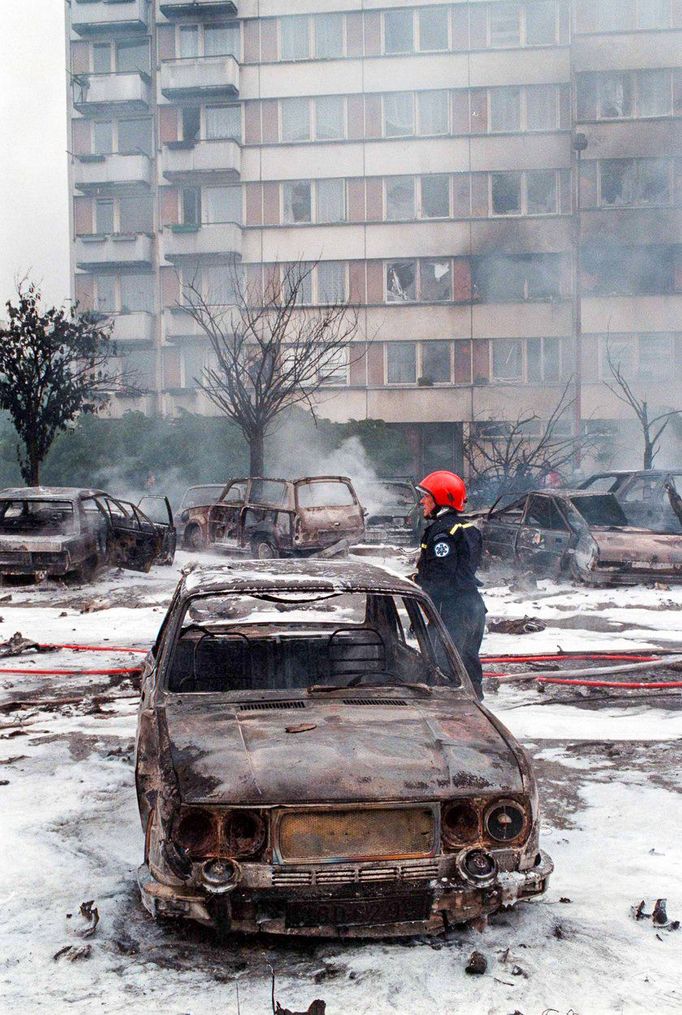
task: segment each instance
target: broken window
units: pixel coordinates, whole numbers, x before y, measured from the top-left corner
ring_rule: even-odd
[[[585,494],[571,497],[570,502],[590,526],[624,526],[628,525],[626,517],[616,497],[612,494]]]
[[[423,9],[418,12],[419,29],[419,50],[424,51],[442,51],[448,49],[448,10],[446,6]]]
[[[416,297],[416,260],[388,262],[386,266],[386,298],[389,303],[414,301]]]
[[[286,506],[288,499],[288,487],[286,482],[282,481],[263,479],[252,479],[248,497],[249,503],[259,503],[268,504],[274,506]]]
[[[515,172],[491,173],[492,214],[498,215],[521,214],[521,173]]]
[[[410,53],[414,51],[413,12],[411,9],[403,10],[385,11],[384,16],[384,53],[389,54]]]
[[[150,273],[121,274],[120,284],[121,292],[121,313],[141,312],[154,313],[154,278]]]
[[[310,141],[310,115],[309,100],[305,98],[289,98],[280,100],[281,114],[281,129],[283,141]]]
[[[520,111],[520,103],[521,89],[517,87],[501,87],[489,89],[490,103],[490,131],[519,131],[521,126]]]
[[[320,261],[317,269],[318,285],[318,303],[331,305],[345,302],[347,297],[346,276],[346,266],[344,262],[334,261]]]
[[[193,187],[189,188],[183,188],[181,192],[182,206],[182,224],[199,226],[201,223],[201,192],[200,188]]]
[[[554,501],[548,497],[534,496],[530,499],[524,524],[547,530],[561,531],[567,529],[567,525]]]
[[[514,301],[539,298],[550,298],[560,295],[560,256],[547,254],[515,256],[486,256],[474,259],[473,266],[473,280],[479,297],[483,302]]]
[[[518,381],[523,379],[523,351],[521,339],[497,339],[491,342],[492,348],[492,374],[494,380],[503,381]]]
[[[282,185],[283,195],[283,220],[285,224],[308,223],[312,222],[311,183],[308,179],[303,181],[292,181],[286,182]]]
[[[541,2],[527,3],[525,8],[526,16],[526,42],[527,46],[553,45],[556,40],[556,5],[555,0],[539,0]]]
[[[637,73],[638,99],[638,116],[643,117],[650,117],[668,115],[671,111],[671,79],[669,70],[662,69],[660,70],[642,70]]]
[[[218,106],[207,106],[205,111],[206,119],[206,136],[208,140],[231,139],[239,141],[241,137],[241,107],[237,105],[220,105]]]
[[[386,218],[390,221],[410,220],[415,218],[415,177],[391,177],[386,182]]]
[[[323,96],[315,99],[315,135],[318,140],[331,140],[342,139],[346,136],[345,119],[345,99],[341,96]]]
[[[344,46],[344,14],[321,14],[314,17],[315,43],[315,58],[320,59],[331,59],[343,56]]]
[[[96,121],[93,125],[93,154],[102,155],[110,154],[113,150],[113,125],[112,121]]]
[[[422,376],[434,383],[449,383],[451,379],[451,343],[447,341],[431,341],[421,343],[421,368]]]
[[[307,16],[289,16],[280,18],[279,22],[280,32],[280,59],[284,61],[290,61],[305,60],[309,58],[309,20]]]
[[[322,179],[317,182],[317,221],[321,223],[337,223],[345,221],[346,217],[345,210],[345,179]]]
[[[527,208],[528,214],[553,214],[557,212],[556,175],[555,170],[537,170],[526,173],[527,187]]]
[[[414,135],[415,131],[414,118],[414,96],[412,92],[398,92],[385,95],[383,100],[384,122],[384,136],[389,137],[397,137]]]
[[[425,91],[417,94],[419,125],[418,131],[420,135],[441,135],[449,133],[449,93],[443,89],[436,91]]]
[[[0,533],[7,535],[19,534],[24,535],[58,535],[67,534],[74,531],[74,517],[73,506],[70,501],[56,500],[26,500],[0,500]]]
[[[421,261],[420,272],[420,299],[425,302],[448,301],[452,299],[452,275],[450,259],[430,259]]]
[[[521,6],[517,2],[511,3],[494,3],[489,7],[490,15],[490,46],[496,47],[519,46],[521,41],[520,26]]]
[[[183,107],[181,111],[182,136],[183,140],[193,142],[199,140],[200,136],[200,107]]]
[[[335,386],[346,385],[348,382],[348,377],[349,357],[347,349],[333,349],[320,365],[318,371],[318,376],[321,384],[329,386]]]
[[[449,218],[450,210],[449,193],[450,179],[448,175],[421,176],[421,215],[425,218]]]
[[[630,206],[654,204],[668,204],[670,199],[670,163],[664,159],[608,159],[599,162],[601,186],[601,202],[603,206]]]
[[[526,87],[526,117],[528,130],[552,130],[557,128],[557,89],[552,85],[543,85]]]
[[[123,119],[118,121],[118,150],[121,155],[144,154],[150,156],[152,151],[152,122],[149,118],[137,119]]]
[[[601,244],[585,245],[583,256],[585,275],[582,285],[587,285],[590,291],[605,294],[616,294],[665,293],[673,290],[674,278],[674,247],[614,247]]]
[[[390,342],[386,344],[387,373],[387,384],[414,384],[416,380],[416,343],[399,341],[397,342]]]
[[[627,72],[613,72],[599,75],[598,84],[598,116],[603,119],[631,117],[632,113],[632,100],[631,75]]]

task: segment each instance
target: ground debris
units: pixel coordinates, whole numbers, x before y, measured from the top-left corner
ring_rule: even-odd
[[[92,946],[88,944],[78,946],[74,945],[67,945],[54,954],[53,959],[57,961],[62,958],[72,962],[89,958],[92,951]]]
[[[495,618],[487,621],[487,627],[488,631],[494,633],[517,634],[537,633],[546,630],[546,624],[540,620],[532,617],[525,616],[522,618]]]
[[[275,1015],[325,1015],[326,1011],[326,1002],[318,999],[313,1001],[309,1007],[305,1012],[296,1012],[289,1009],[283,1009],[278,1001],[274,1010]]]
[[[80,915],[84,922],[79,928],[75,929],[75,933],[84,938],[90,937],[95,934],[99,921],[99,913],[97,908],[94,904],[94,900],[88,900],[81,903],[79,910]]]
[[[680,920],[670,920],[667,913],[667,899],[660,898],[656,900],[651,912],[645,912],[646,902],[642,899],[638,904],[631,906],[631,914],[636,921],[647,919],[651,919],[654,926],[661,928],[664,927],[670,931],[677,931],[680,927]]]
[[[30,639],[26,638],[20,632],[16,632],[10,639],[4,642],[0,643],[0,657],[7,657],[20,655],[30,651],[34,651],[38,653],[43,652],[50,651],[53,646],[46,645],[42,645]]]
[[[487,961],[484,955],[480,952],[475,950],[471,954],[465,968],[465,972],[470,975],[481,975],[485,973],[487,968]]]
[[[79,612],[82,614],[92,613],[111,608],[114,604],[111,599],[99,598],[100,599],[95,599],[85,602],[81,607]]]

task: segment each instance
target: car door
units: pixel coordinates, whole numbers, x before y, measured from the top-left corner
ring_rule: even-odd
[[[485,552],[492,557],[504,560],[511,560],[515,558],[517,540],[526,505],[527,497],[525,496],[498,510],[492,510],[481,524]]]
[[[172,509],[168,497],[156,495],[149,495],[142,498],[138,503],[137,508],[144,515],[145,519],[155,526],[162,539],[162,545],[159,560],[160,564],[172,564],[174,559],[177,540],[177,535],[173,519]]]
[[[536,569],[545,570],[555,573],[559,571],[571,543],[572,533],[561,511],[556,499],[548,495],[538,494],[530,494],[528,499],[524,516],[517,539],[516,554],[519,561]]]
[[[241,524],[241,515],[245,504],[248,481],[244,479],[234,480],[226,487],[220,500],[210,507],[208,514],[208,527],[207,538],[209,543],[224,542],[231,540],[239,539]]]
[[[132,503],[121,501],[108,495],[104,495],[97,498],[98,503],[104,513],[108,523],[107,553],[110,562],[126,569],[145,572],[149,571],[154,560],[162,553],[163,537],[154,524]]]

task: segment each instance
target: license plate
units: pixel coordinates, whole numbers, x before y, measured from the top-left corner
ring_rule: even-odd
[[[384,898],[327,900],[323,901],[307,901],[291,903],[286,907],[286,927],[349,926],[373,926],[426,920],[430,916],[432,901],[431,895],[426,893],[415,893],[408,895]]]

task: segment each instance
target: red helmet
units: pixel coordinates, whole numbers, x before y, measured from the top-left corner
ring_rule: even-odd
[[[465,482],[457,475],[444,469],[430,473],[416,486],[420,492],[430,494],[438,507],[449,507],[459,511],[463,511],[467,496]]]

